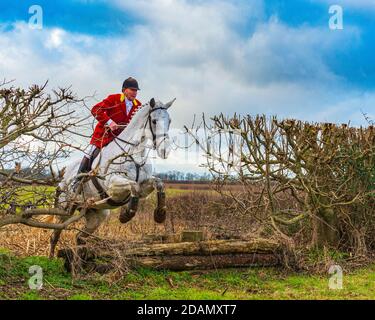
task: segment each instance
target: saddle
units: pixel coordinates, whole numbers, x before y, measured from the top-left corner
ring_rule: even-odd
[[[128,203],[130,199],[130,194],[127,198],[120,202],[117,202],[111,199],[102,186],[99,182],[97,177],[94,175],[90,175],[89,177],[100,196],[101,200],[107,199],[107,203],[111,206],[122,206]],[[88,163],[87,173],[88,172],[92,169],[92,165],[97,156],[101,153],[99,148],[95,148],[91,154]]]

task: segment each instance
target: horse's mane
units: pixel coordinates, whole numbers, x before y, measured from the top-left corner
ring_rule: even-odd
[[[141,122],[142,119],[146,119],[147,118],[146,116],[149,110],[149,108],[150,106],[148,102],[147,104],[143,105],[137,109],[130,120],[130,122],[129,123],[121,133],[120,136],[123,135],[127,134],[127,132],[133,130],[135,126],[136,125]]]

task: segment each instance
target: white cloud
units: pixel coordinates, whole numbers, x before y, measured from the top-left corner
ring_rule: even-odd
[[[63,40],[65,33],[63,30],[59,29],[56,29],[52,30],[46,42],[46,47],[50,49],[53,48],[57,48],[63,44]]]
[[[179,127],[192,121],[193,114],[207,113],[211,115],[222,112],[229,114],[237,113],[250,114],[263,113],[319,121],[346,122],[353,117],[354,122],[364,122],[358,113],[360,109],[369,112],[375,101],[374,94],[368,94],[352,89],[325,64],[325,56],[336,50],[340,51],[360,40],[360,32],[354,28],[346,27],[344,32],[329,32],[328,28],[315,28],[304,26],[296,28],[289,27],[273,18],[269,21],[264,21],[263,1],[214,1],[150,0],[127,1],[113,0],[125,14],[130,12],[140,17],[140,23],[121,36],[113,37],[97,37],[73,33],[60,29],[30,30],[26,23],[17,23],[12,31],[0,31],[0,67],[1,77],[16,79],[18,84],[25,86],[50,80],[50,87],[69,85],[81,96],[90,95],[96,91],[98,100],[111,93],[119,92],[123,79],[129,75],[137,77],[141,85],[140,99],[144,101],[154,96],[164,102],[176,96],[177,100],[171,111],[174,126]],[[168,163],[173,164],[181,157],[175,154]],[[249,32],[243,30],[243,26],[249,26]],[[237,30],[242,28],[241,35]]]

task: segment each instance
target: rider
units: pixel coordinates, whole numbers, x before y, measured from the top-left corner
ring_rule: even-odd
[[[139,88],[137,80],[131,77],[129,77],[123,82],[122,93],[110,95],[104,100],[93,107],[91,112],[98,122],[95,128],[92,139],[91,138],[89,152],[83,158],[79,168],[77,174],[90,172],[91,168],[92,160],[99,153],[100,149],[108,144],[123,131],[125,125],[129,123],[135,111],[141,106],[141,102],[136,98]],[[82,177],[77,177],[73,184],[74,191]]]

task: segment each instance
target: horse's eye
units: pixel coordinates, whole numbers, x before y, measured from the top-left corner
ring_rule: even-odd
[[[152,123],[155,124],[157,123],[157,120],[152,120]]]

